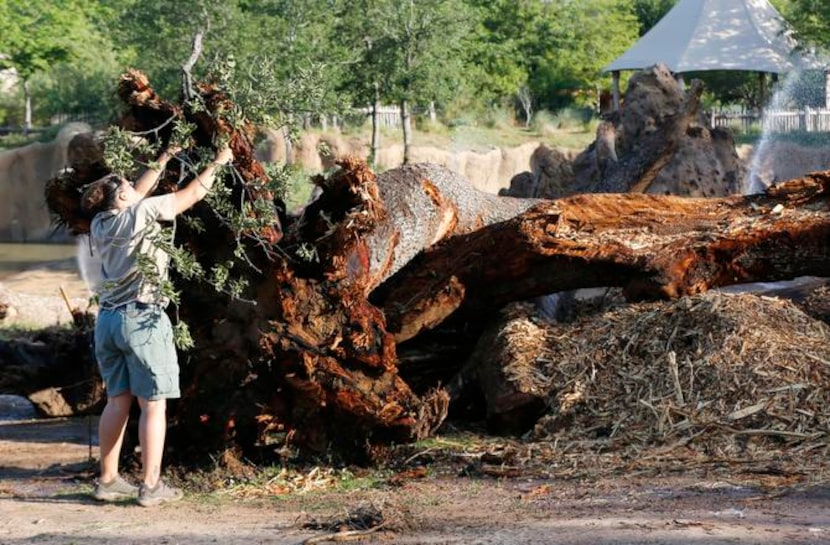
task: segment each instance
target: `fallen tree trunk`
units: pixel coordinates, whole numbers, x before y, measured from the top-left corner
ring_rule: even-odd
[[[458,309],[482,318],[505,302],[560,290],[596,285],[624,285],[632,297],[674,297],[729,283],[828,273],[828,174],[816,175],[765,196],[710,200],[692,200],[640,195],[584,195],[561,201],[534,201],[480,194],[451,170],[431,165],[404,167],[375,176],[361,160],[345,159],[332,177],[315,179],[323,194],[296,219],[280,213],[274,225],[241,230],[220,221],[203,202],[188,214],[202,219],[204,230],[180,221],[176,240],[191,249],[205,270],[232,260],[248,285],[239,299],[218,295],[211,286],[181,277],[174,279],[182,294],[178,315],[189,323],[197,348],[182,355],[183,398],[171,408],[171,441],[180,455],[202,455],[226,448],[250,456],[294,444],[319,452],[333,447],[344,455],[370,454],[372,445],[392,441],[408,441],[430,435],[448,414],[449,395],[437,384],[414,391],[398,372],[397,344],[440,324]],[[166,141],[170,128],[159,128],[159,120],[178,115],[196,125],[193,141],[208,146],[216,132],[229,132],[238,175],[224,181],[241,202],[271,202],[263,169],[252,157],[251,134],[225,124],[215,112],[225,99],[209,86],[198,86],[209,109],[195,113],[164,104],[135,72],[122,81],[122,97],[130,106],[124,125]],[[81,233],[88,218],[77,216],[77,208],[54,206],[68,201],[86,181],[73,170],[50,184],[46,196],[52,210]],[[161,191],[174,191],[181,172],[171,172]],[[236,243],[241,242],[246,257],[240,260]],[[246,207],[247,213],[257,215],[262,208]]]
[[[509,221],[450,240],[421,254],[385,286],[383,296],[378,298],[397,341],[403,341],[440,322],[460,308],[471,314],[493,311],[507,303],[557,291],[599,286],[622,286],[629,300],[674,298],[697,293],[720,286],[764,280],[782,280],[806,275],[825,276],[830,272],[830,223],[827,215],[830,190],[830,172],[822,172],[771,189],[764,195],[710,199],[697,199],[639,194],[590,194],[541,203]]]

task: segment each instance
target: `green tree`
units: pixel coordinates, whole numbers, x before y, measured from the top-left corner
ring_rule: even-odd
[[[525,53],[531,61],[530,83],[533,94],[539,98],[540,105],[549,109],[557,109],[570,104],[588,104],[598,100],[594,93],[598,87],[607,85],[607,77],[601,74],[601,69],[633,44],[638,36],[638,22],[634,14],[632,0],[551,0],[544,4],[544,15],[536,32],[537,40],[533,47]]]
[[[119,106],[115,91],[115,84],[123,68],[117,59],[114,50],[106,48],[107,43],[102,37],[103,43],[101,47],[97,47],[97,43],[86,50],[80,52],[75,60],[67,62],[61,62],[51,67],[49,71],[36,74],[33,79],[34,118],[39,119],[48,119],[58,115],[75,119],[79,118],[96,123],[106,123],[116,116]]]
[[[339,113],[348,102],[348,98],[336,92],[343,78],[349,53],[337,38],[335,27],[338,17],[339,3],[335,0],[272,0],[267,2],[250,0],[240,3],[241,18],[234,30],[241,34],[235,39],[238,44],[250,39],[249,29],[261,25],[264,17],[268,24],[258,36],[255,49],[244,54],[249,59],[268,59],[273,66],[273,76],[282,85],[272,90],[282,98],[276,107],[287,116],[285,121],[302,121],[306,123],[315,117],[325,121],[328,114]]]
[[[228,84],[239,110],[258,125],[287,129],[316,115],[338,109],[338,98],[333,92],[342,69],[337,46],[332,39],[336,0],[182,0],[176,3],[165,0],[103,0],[112,14],[110,24],[125,61],[146,73],[159,93],[167,97],[178,96],[182,83],[182,67],[191,55],[193,37],[199,31],[204,31],[201,56],[192,71],[193,80],[204,79],[208,71]]]
[[[469,4],[478,12],[478,25],[475,31],[475,40],[472,47],[472,61],[468,68],[471,72],[471,78],[476,84],[476,95],[482,100],[493,103],[515,95],[528,81],[529,60],[526,54],[533,49],[538,38],[536,34],[543,14],[542,3],[537,1],[493,0],[469,0]]]
[[[480,83],[478,95],[489,102],[510,99],[521,105],[527,117],[534,108],[556,109],[575,103],[582,104],[595,100],[595,89],[607,82],[600,69],[637,40],[639,25],[635,13],[635,0],[518,0],[467,0],[470,5],[479,11],[481,21],[476,33],[471,72]]]
[[[14,69],[22,85],[24,100],[24,128],[28,131],[32,125],[32,101],[31,82],[34,75],[48,70],[55,64],[73,58],[88,39],[93,32],[87,16],[86,3],[79,0],[30,0],[24,1],[0,0],[0,48],[0,66]]]
[[[121,63],[139,69],[149,76],[156,90],[164,96],[176,96],[181,88],[181,67],[190,56],[193,37],[199,30],[206,31],[202,58],[210,58],[221,52],[235,51],[235,42],[224,45],[225,31],[237,21],[237,3],[217,0],[181,0],[174,2],[166,0],[99,0],[106,10],[107,15],[104,21],[108,34],[116,45]],[[203,73],[204,67],[204,62],[197,67],[197,77]]]
[[[675,5],[677,0],[634,0],[634,12],[640,25],[639,34],[642,36],[658,23],[663,16]]]
[[[479,13],[472,50],[472,60],[467,69],[472,83],[474,95],[483,106],[519,106],[525,116],[525,122],[529,123],[531,114],[537,98],[530,85],[531,73],[541,45],[538,31],[542,28],[545,14],[544,3],[537,0],[526,1],[502,0],[468,0],[469,4]]]
[[[376,88],[380,99],[398,104],[401,113],[404,147],[404,163],[408,162],[411,145],[411,106],[416,103],[426,105],[447,100],[464,76],[464,69],[469,51],[469,38],[474,14],[462,0],[361,0],[351,4],[349,21],[362,18],[363,22],[355,25],[363,35],[359,42],[352,41],[353,47],[361,52],[361,56],[354,66],[355,73],[369,76],[369,85],[356,85],[357,98],[375,104],[374,88]]]
[[[830,25],[830,3],[825,0],[778,0],[775,4],[785,17],[794,27],[800,40],[805,43],[815,45],[825,49],[830,49],[830,33],[828,33],[828,25]]]

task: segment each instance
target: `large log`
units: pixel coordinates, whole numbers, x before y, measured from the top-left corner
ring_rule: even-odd
[[[505,302],[576,287],[623,285],[632,297],[674,297],[729,283],[828,273],[828,236],[827,174],[817,175],[756,197],[698,200],[640,195],[584,195],[554,202],[502,198],[477,192],[459,176],[441,166],[417,165],[375,174],[361,161],[346,157],[332,176],[316,178],[322,195],[297,218],[280,214],[274,224],[253,232],[234,230],[202,203],[188,213],[203,220],[204,232],[180,221],[176,240],[192,250],[205,270],[230,260],[237,263],[234,271],[250,282],[241,298],[229,299],[208,285],[181,277],[174,278],[182,293],[178,316],[189,322],[197,348],[182,355],[183,398],[171,408],[171,441],[180,454],[204,455],[225,448],[250,456],[293,444],[319,451],[333,448],[353,456],[378,443],[427,437],[447,416],[449,397],[439,384],[419,385],[417,393],[399,374],[397,344],[444,322],[457,311],[481,318]],[[158,122],[177,115],[196,124],[195,143],[208,147],[218,132],[230,135],[238,175],[225,180],[240,201],[272,198],[264,189],[268,179],[252,155],[251,132],[226,125],[218,113],[225,98],[208,85],[200,85],[208,111],[193,112],[163,103],[140,74],[130,73],[121,84],[121,97],[130,105],[123,125],[166,141],[170,130]],[[86,181],[77,169],[50,183],[47,195],[51,210],[80,233],[88,222],[69,201]],[[173,191],[182,172],[172,172],[160,191]],[[235,243],[242,242],[247,258],[239,260]]]
[[[782,280],[804,275],[827,276],[830,271],[830,225],[827,218],[830,172],[816,173],[767,190],[766,194],[712,199],[698,199],[640,194],[590,194],[541,203],[508,221],[448,241],[421,254],[385,286],[380,303],[399,343],[440,322],[460,308],[477,315],[511,302],[561,290],[600,286],[623,286],[629,300],[671,298],[698,293],[714,287],[765,280]]]

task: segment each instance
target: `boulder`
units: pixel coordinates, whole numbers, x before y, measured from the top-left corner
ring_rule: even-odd
[[[91,132],[90,127],[83,123],[70,123],[61,130],[53,141],[46,143],[37,142],[21,147],[0,152],[0,240],[8,242],[28,242],[63,241],[68,239],[68,235],[63,231],[55,232],[47,209],[43,201],[45,185],[48,180],[56,175],[69,164],[67,157],[70,143],[77,134]]]

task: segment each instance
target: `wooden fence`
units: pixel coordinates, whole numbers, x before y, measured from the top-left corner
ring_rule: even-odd
[[[755,129],[770,133],[811,132],[830,132],[830,109],[807,109],[796,111],[784,111],[768,110],[764,112],[763,117],[756,112],[711,112],[710,117],[710,127],[732,127],[744,132]]]
[[[397,106],[381,106],[378,110],[378,122],[381,127],[398,127],[401,123],[400,108]],[[372,113],[372,107],[365,107],[363,108],[358,108],[357,111],[365,115],[370,120]]]
[[[27,132],[31,134],[39,134],[47,131],[57,126],[72,122],[82,122],[93,126],[105,124],[107,120],[99,115],[86,112],[71,114],[60,114],[52,116],[50,120],[50,124],[46,126],[37,126],[29,128],[27,131],[22,126],[16,125],[0,126],[0,136],[15,134],[24,134]]]

